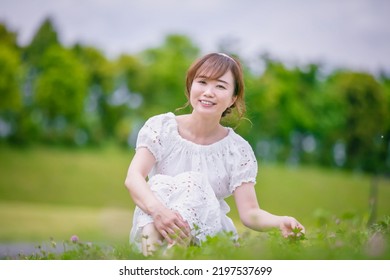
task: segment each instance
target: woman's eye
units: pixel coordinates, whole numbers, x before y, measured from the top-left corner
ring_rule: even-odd
[[[207,83],[203,80],[199,80],[198,83],[202,84],[206,84]]]
[[[217,85],[217,88],[224,89],[226,89],[226,87],[222,85]]]

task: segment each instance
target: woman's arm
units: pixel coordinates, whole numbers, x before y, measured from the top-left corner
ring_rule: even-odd
[[[125,185],[129,191],[132,198],[137,206],[141,208],[144,212],[150,215],[160,203],[153,194],[150,189],[145,179],[149,173],[155,163],[155,159],[153,155],[145,148],[139,148],[136,152],[132,160],[128,169],[127,176],[125,181]]]
[[[146,213],[152,216],[156,228],[159,232],[169,243],[173,243],[173,235],[183,239],[188,237],[190,233],[190,230],[187,222],[181,217],[179,213],[173,211],[164,206],[156,197],[151,190],[145,179],[149,173],[156,161],[152,153],[146,148],[138,148],[132,160],[128,169],[125,185],[129,191],[132,198],[137,206],[141,208]]]
[[[234,196],[240,218],[242,222],[245,226],[254,230],[260,231],[264,231],[268,230],[272,228],[279,228],[281,231],[284,237],[294,234],[292,229],[299,228],[304,233],[304,228],[295,218],[287,216],[280,216],[274,215],[260,208],[258,203],[256,194],[254,186],[254,183],[244,183],[240,186],[234,191]]]

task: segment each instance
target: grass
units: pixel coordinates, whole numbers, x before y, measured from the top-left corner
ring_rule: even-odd
[[[123,185],[128,165],[132,156],[132,150],[109,146],[98,149],[71,149],[48,147],[34,147],[19,149],[0,145],[0,243],[13,243],[23,242],[67,244],[63,255],[52,256],[43,251],[41,255],[35,255],[36,258],[83,258],[110,259],[143,258],[138,254],[131,251],[128,245],[128,237],[134,205]],[[366,228],[369,212],[368,208],[371,176],[312,167],[293,168],[280,165],[260,165],[257,188],[257,194],[261,207],[276,214],[296,216],[307,228],[307,240],[289,243],[274,232],[262,233],[247,231],[238,220],[238,216],[232,198],[227,199],[231,209],[231,216],[243,238],[239,249],[221,237],[209,240],[202,248],[192,247],[184,251],[179,248],[172,251],[170,258],[217,258],[277,258],[322,258],[326,259],[343,258],[390,258],[386,232],[384,239],[374,230]],[[377,210],[378,222],[390,215],[390,180],[380,179],[378,186],[378,197]],[[373,248],[376,242],[381,242],[385,251],[378,255]],[[77,234],[83,242],[68,244],[70,236]],[[34,258],[34,256],[20,256],[24,258]],[[102,248],[95,244],[101,244]]]
[[[124,208],[97,208],[78,206],[58,206],[46,204],[27,203],[17,202],[0,202],[0,219],[3,226],[0,229],[0,243],[9,242],[9,243],[20,242],[38,242],[47,240],[51,237],[57,240],[66,240],[75,233],[92,241],[96,241],[100,242],[107,241],[111,243],[122,242],[126,239],[130,231],[131,211]]]
[[[168,250],[164,248],[156,251],[153,256],[146,257],[130,248],[127,244],[117,244],[113,246],[104,246],[80,240],[75,236],[61,244],[52,241],[46,247],[38,246],[39,251],[29,255],[19,254],[18,259],[38,259],[43,260],[58,259],[78,259],[83,260],[87,259],[98,260],[146,259],[163,260],[171,259],[188,260],[237,260],[241,259],[246,260],[271,259],[278,260],[351,260],[386,260],[390,259],[390,217],[368,228],[363,225],[359,219],[350,217],[329,222],[330,227],[319,229],[308,236],[286,239],[281,237],[277,231],[272,231],[267,233],[245,232],[238,242],[232,242],[230,236],[222,234],[208,239],[200,246],[190,246],[185,248],[176,246]],[[50,246],[55,249],[58,245],[64,249],[61,253],[54,253],[46,249]],[[333,228],[332,224],[337,226]]]
[[[40,203],[58,205],[96,207],[105,207],[109,206],[120,207],[130,207],[130,200],[123,183],[126,175],[127,168],[132,156],[131,150],[124,150],[111,147],[96,150],[94,149],[80,150],[40,147],[26,149],[0,148],[0,201],[10,201]]]

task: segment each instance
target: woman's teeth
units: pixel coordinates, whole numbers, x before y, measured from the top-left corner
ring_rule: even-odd
[[[215,104],[209,101],[202,100],[200,101],[202,104],[209,105],[213,105]]]

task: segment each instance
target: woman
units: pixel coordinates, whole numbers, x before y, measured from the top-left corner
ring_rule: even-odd
[[[186,87],[187,104],[192,106],[191,114],[175,116],[172,112],[150,118],[141,129],[138,136],[135,155],[129,167],[125,183],[136,206],[130,238],[130,242],[138,245],[145,255],[152,253],[157,245],[165,240],[170,244],[194,241],[199,243],[209,235],[214,235],[220,232],[231,232],[237,237],[237,232],[232,220],[226,216],[230,209],[224,199],[233,194],[241,220],[245,226],[257,231],[263,231],[275,227],[279,228],[284,236],[291,235],[296,227],[304,233],[304,227],[293,217],[274,215],[260,208],[256,196],[255,187],[257,172],[257,162],[251,146],[231,128],[221,125],[221,119],[235,108],[241,118],[245,111],[243,74],[241,65],[239,61],[225,54],[219,53],[211,53],[195,61],[187,72]]]

